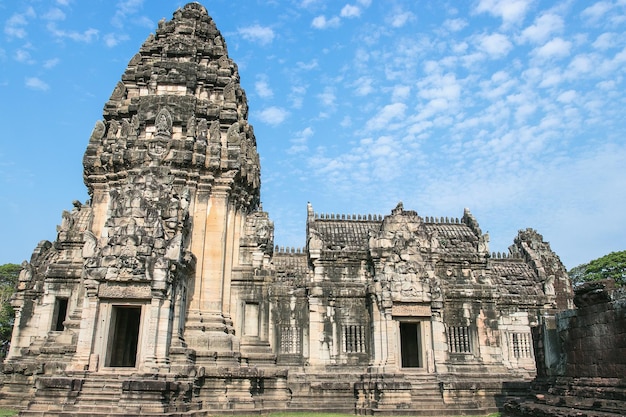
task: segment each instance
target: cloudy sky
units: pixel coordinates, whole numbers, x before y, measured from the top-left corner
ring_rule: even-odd
[[[535,227],[570,268],[626,246],[626,0],[469,0],[465,1],[417,0],[297,0],[253,1],[210,0],[204,3],[225,38],[230,56],[238,63],[243,86],[246,90],[262,163],[262,202],[276,224],[276,245],[303,247],[307,200],[318,213],[388,214],[399,201],[422,216],[460,217],[467,206],[491,238],[490,250],[505,252],[520,228]],[[134,0],[0,0],[0,263],[27,260],[39,240],[54,240],[62,211],[71,209],[73,200],[89,199],[82,181],[82,156],[95,121],[102,118],[102,109],[130,59],[162,18],[168,19],[185,2]]]

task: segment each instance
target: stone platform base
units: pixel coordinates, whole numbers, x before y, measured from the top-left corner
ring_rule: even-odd
[[[539,379],[533,382],[530,396],[509,400],[504,407],[503,417],[612,417],[621,416],[626,417],[626,379],[606,378],[581,378],[560,377],[547,379]]]

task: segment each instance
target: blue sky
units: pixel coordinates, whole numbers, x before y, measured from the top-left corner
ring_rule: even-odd
[[[318,213],[387,214],[400,201],[423,216],[461,217],[465,206],[472,211],[484,232],[489,232],[491,251],[506,251],[519,229],[533,227],[543,234],[568,268],[626,247],[626,0],[583,1],[495,0],[440,1],[392,0],[317,0],[245,1],[213,0],[204,3],[226,40],[230,56],[238,64],[261,157],[263,206],[275,223],[276,245],[303,247],[307,200]],[[0,263],[28,260],[39,239],[54,240],[62,211],[72,209],[72,201],[88,199],[82,180],[82,156],[95,121],[102,118],[102,109],[130,59],[163,17],[167,19],[186,2],[134,0],[0,0],[0,216],[1,222]]]

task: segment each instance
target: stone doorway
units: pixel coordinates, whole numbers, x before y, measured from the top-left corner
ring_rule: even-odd
[[[422,352],[421,327],[419,322],[399,322],[400,338],[400,342],[401,364],[402,368],[423,368]]]
[[[56,298],[54,312],[52,323],[52,331],[64,331],[64,323],[66,319],[68,306],[68,298]]]
[[[136,367],[141,317],[141,306],[113,306],[111,313],[111,322],[109,330],[109,342],[107,352],[107,362],[104,366],[111,367]]]

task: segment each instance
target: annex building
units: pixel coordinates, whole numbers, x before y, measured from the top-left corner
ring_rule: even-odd
[[[286,249],[275,246],[271,216],[260,208],[260,165],[254,132],[247,120],[248,107],[236,64],[228,57],[225,41],[203,5],[191,3],[175,12],[171,21],[163,21],[132,58],[95,125],[84,156],[84,180],[91,198],[87,203],[74,202],[74,209],[63,213],[55,242],[41,241],[21,273],[15,300],[16,320],[9,354],[4,364],[0,403],[21,407],[25,416],[98,415],[130,415],[201,416],[218,413],[256,413],[280,410],[321,410],[368,414],[426,415],[479,414],[495,410],[502,396],[523,388],[536,372],[532,331],[544,317],[572,307],[572,290],[564,266],[539,234],[530,228],[519,232],[506,254],[492,254],[476,219],[467,208],[457,219],[422,216],[399,205],[386,215],[320,214],[309,204],[304,249]]]

